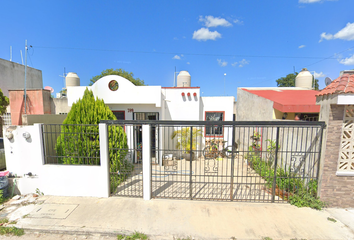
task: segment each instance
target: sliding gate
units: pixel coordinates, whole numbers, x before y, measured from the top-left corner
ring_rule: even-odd
[[[186,121],[129,121],[129,125],[140,125],[147,124],[158,131],[159,144],[150,146],[152,152],[156,153],[151,160],[151,194],[153,198],[190,199],[228,201],[269,202],[286,202],[290,196],[306,191],[316,196],[319,171],[322,135],[325,124],[321,122],[281,121],[263,122],[254,122]]]

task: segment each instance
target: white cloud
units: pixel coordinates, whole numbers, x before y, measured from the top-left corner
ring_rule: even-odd
[[[324,32],[321,34],[321,38],[319,42],[320,42],[324,39],[328,40],[335,39],[349,40],[348,41],[354,40],[354,23],[347,23],[347,25],[342,29],[335,34],[334,35]]]
[[[174,37],[173,40],[178,40],[178,38],[176,37]]]
[[[239,63],[239,67],[243,67],[245,65],[250,64],[248,63],[250,62],[245,59],[241,60]]]
[[[327,75],[323,74],[323,72],[317,73],[318,72],[314,72],[314,78],[321,78],[326,76]]]
[[[231,64],[233,67],[237,66],[238,62],[235,62]]]
[[[220,59],[217,59],[217,61],[220,67],[221,66],[222,67],[226,67],[228,63],[227,62]]]
[[[191,63],[189,62],[185,63],[189,65]]]
[[[301,45],[297,48],[301,48],[299,49],[306,47],[305,45]]]
[[[232,21],[234,22],[234,23],[239,25],[243,25],[243,21],[236,19]]]
[[[351,57],[340,60],[339,62],[344,65],[354,65],[354,53]]]
[[[171,59],[175,59],[180,60],[181,59],[180,56],[176,55]]]
[[[202,28],[194,32],[193,35],[193,39],[195,39],[199,41],[215,40],[217,38],[221,38],[221,34],[216,31],[209,31],[209,29],[207,28]]]
[[[321,2],[321,0],[299,0],[299,3],[310,3]]]
[[[215,27],[222,26],[226,27],[231,26],[233,25],[225,19],[224,18],[220,18],[211,16],[204,16],[206,17],[200,16],[199,19],[200,22],[204,22],[205,26],[208,27]]]
[[[181,57],[184,57],[183,53],[182,55],[181,53]]]

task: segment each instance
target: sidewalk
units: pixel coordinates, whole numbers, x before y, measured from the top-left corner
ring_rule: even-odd
[[[41,196],[37,203],[5,210],[11,212],[6,216],[11,220],[18,220],[15,226],[34,231],[80,234],[105,234],[109,235],[128,234],[137,231],[147,234],[152,239],[174,239],[191,237],[195,239],[230,239],[234,237],[238,239],[261,239],[267,237],[274,239],[354,239],[354,232],[338,220],[343,214],[337,209],[328,209],[324,211],[318,211],[307,208],[299,208],[286,204],[277,204],[226,202],[191,201],[181,200],[156,200],[146,201],[135,198],[120,198],[116,197],[106,198]],[[354,215],[349,211],[346,218],[349,223],[354,222]],[[336,218],[337,222],[328,221],[328,217]]]

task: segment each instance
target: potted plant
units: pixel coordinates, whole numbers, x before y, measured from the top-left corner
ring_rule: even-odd
[[[196,150],[198,145],[199,145],[198,137],[202,137],[202,129],[192,128],[192,149],[191,148],[190,127],[185,127],[180,130],[178,130],[174,131],[171,137],[171,139],[173,139],[177,138],[176,148],[182,150],[182,154],[181,158],[183,158],[187,160],[190,160],[190,155],[191,149],[192,151],[192,159],[194,159],[195,158],[193,150]]]

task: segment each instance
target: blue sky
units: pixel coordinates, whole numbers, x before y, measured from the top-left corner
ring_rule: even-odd
[[[338,78],[340,70],[354,69],[354,17],[351,10],[354,6],[354,0],[279,0],[181,1],[108,1],[46,1],[42,1],[2,1],[0,11],[1,28],[0,47],[0,58],[10,60],[10,46],[12,46],[12,61],[21,63],[20,49],[24,53],[25,39],[31,47],[28,52],[28,66],[42,70],[44,86],[52,86],[57,93],[64,87],[63,74],[64,66],[67,72],[76,72],[81,80],[81,85],[88,85],[90,78],[109,68],[121,68],[144,80],[149,85],[173,86],[174,69],[190,71],[193,85],[201,87],[202,96],[212,96],[225,95],[236,97],[237,87],[269,87],[276,86],[275,80],[304,67],[316,72],[316,76],[320,81],[320,88],[325,88],[324,77]],[[224,91],[224,73],[226,86]]]

